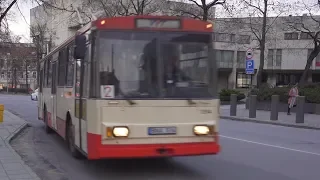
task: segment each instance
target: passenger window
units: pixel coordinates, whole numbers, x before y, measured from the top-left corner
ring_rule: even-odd
[[[59,59],[58,57],[59,64],[58,73],[59,71],[58,76],[58,86],[63,86],[65,85],[66,73],[66,50],[64,49],[59,52]]]
[[[47,63],[48,69],[47,73],[48,72],[47,76],[48,75],[47,83],[47,87],[50,88],[51,87],[52,79],[52,61],[51,63],[52,58],[50,57]]]
[[[67,86],[73,86],[74,80],[74,67],[73,52],[73,45],[70,45],[68,49],[68,53],[67,66]]]

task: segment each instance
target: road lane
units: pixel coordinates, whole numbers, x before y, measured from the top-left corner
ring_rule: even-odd
[[[263,145],[260,144],[268,144],[318,153],[320,148],[319,148],[320,131],[298,129],[259,124],[224,120],[220,121],[220,133],[225,136],[237,139],[225,138],[221,137],[222,152],[216,156],[180,157],[164,160],[155,159],[137,160],[101,160],[95,161],[79,160],[73,159],[70,155],[64,142],[55,134],[49,135],[45,134],[42,122],[37,120],[36,102],[32,102],[28,96],[14,96],[0,95],[0,103],[5,104],[5,108],[9,110],[13,110],[28,121],[32,126],[14,140],[14,144],[23,158],[43,179],[50,180],[103,180],[107,179],[124,180],[128,179],[137,180],[161,180],[165,179],[172,180],[228,180],[232,179],[245,180],[254,180],[258,179],[265,180],[299,180],[304,179],[313,180],[318,180],[318,167],[320,167],[320,158],[319,156]],[[259,144],[241,141],[241,139],[261,143]]]
[[[318,130],[303,129],[271,125],[255,123],[236,121],[224,120],[220,120],[220,127],[221,135],[236,138],[267,144],[305,151],[311,152],[315,153],[320,154],[320,131]],[[320,116],[319,119],[320,122]]]

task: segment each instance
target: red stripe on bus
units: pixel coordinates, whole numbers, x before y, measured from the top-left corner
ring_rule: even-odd
[[[52,120],[51,113],[49,112],[47,112],[47,120],[48,126],[52,128]]]
[[[101,135],[93,134],[89,133],[87,134],[88,142],[88,159],[116,158],[134,158],[157,157],[183,156],[208,155],[216,154],[220,152],[220,145],[215,142],[210,142],[188,143],[163,144],[134,144],[126,145],[101,145]]]
[[[66,137],[66,121],[58,117],[56,117],[57,131],[58,134],[65,139]]]

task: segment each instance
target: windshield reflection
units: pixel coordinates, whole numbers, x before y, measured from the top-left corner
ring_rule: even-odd
[[[209,92],[208,83],[208,72],[207,68],[208,54],[208,41],[211,36],[202,34],[169,33],[158,35],[154,33],[122,32],[102,32],[99,44],[99,69],[100,85],[114,85],[115,89],[115,98],[121,98],[125,97],[136,98],[208,98],[212,97]]]

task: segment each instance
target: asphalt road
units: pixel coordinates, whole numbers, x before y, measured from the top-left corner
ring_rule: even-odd
[[[63,141],[56,135],[47,135],[44,131],[43,123],[37,119],[36,102],[32,102],[28,96],[18,96],[0,95],[0,103],[5,104],[5,108],[18,114],[29,122],[31,127],[27,129],[15,139],[12,143],[14,147],[27,163],[42,179],[49,180],[103,180],[107,179],[118,180],[165,180],[230,180],[234,179],[241,180],[301,180],[305,179],[312,180],[319,180],[320,154],[320,131],[312,130],[299,129],[269,125],[223,120],[220,121],[220,128],[222,151],[219,155],[215,156],[181,157],[168,160],[159,160],[155,159],[143,160],[102,160],[96,161],[76,160],[71,157]]]

